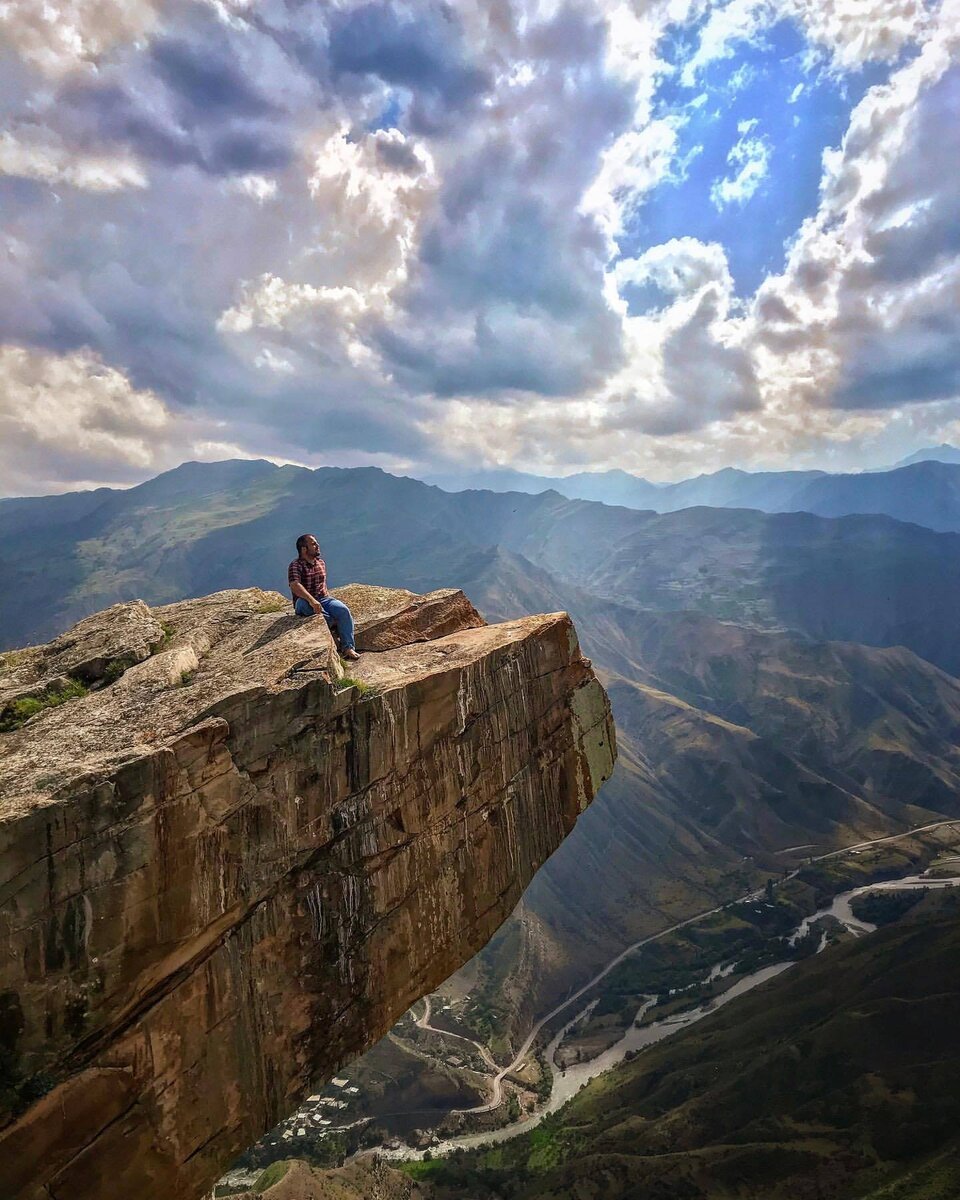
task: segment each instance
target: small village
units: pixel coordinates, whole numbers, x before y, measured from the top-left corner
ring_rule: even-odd
[[[345,1077],[333,1077],[319,1092],[309,1096],[297,1111],[280,1123],[261,1138],[255,1149],[261,1148],[269,1153],[271,1149],[289,1151],[289,1144],[305,1140],[310,1141],[367,1123],[371,1118],[358,1114],[362,1098],[361,1089]]]

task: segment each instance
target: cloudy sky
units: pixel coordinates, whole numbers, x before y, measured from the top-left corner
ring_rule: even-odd
[[[550,474],[618,466],[661,480],[728,466],[858,468],[887,464],[918,447],[960,436],[960,0],[543,0],[340,0],[3,0],[0,16],[0,495],[140,480],[187,458],[263,456],[315,465],[371,463],[408,471],[501,464]]]

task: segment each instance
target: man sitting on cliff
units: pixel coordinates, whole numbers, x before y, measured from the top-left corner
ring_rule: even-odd
[[[341,601],[329,595],[327,591],[325,562],[320,556],[319,543],[313,535],[305,534],[297,538],[296,546],[299,556],[291,562],[288,569],[288,581],[293,597],[296,616],[308,617],[316,614],[323,615],[331,627],[335,627],[340,643],[340,654],[342,658],[352,661],[360,657],[354,647],[354,627],[352,615],[348,606]]]

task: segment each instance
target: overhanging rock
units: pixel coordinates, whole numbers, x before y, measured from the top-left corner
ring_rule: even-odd
[[[0,667],[0,721],[12,728],[0,740],[0,1196],[33,1200],[87,1200],[109,1196],[187,1200],[204,1192],[236,1154],[296,1107],[307,1089],[371,1046],[418,997],[431,990],[484,945],[612,769],[616,746],[607,698],[580,651],[571,621],[562,612],[486,627],[460,593],[350,595],[372,639],[429,638],[363,656],[346,677],[323,621],[294,619],[283,596],[250,588],[149,610],[142,602],[115,606],[87,624],[97,644],[85,652],[83,625],[58,642],[5,656]],[[62,687],[73,663],[84,663],[86,695]]]

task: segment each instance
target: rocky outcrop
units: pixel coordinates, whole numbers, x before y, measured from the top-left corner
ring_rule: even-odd
[[[0,665],[0,865],[0,1196],[49,1200],[200,1195],[237,1152],[295,1108],[304,1091],[378,1040],[405,1009],[475,953],[511,911],[530,877],[561,841],[611,769],[615,751],[608,703],[563,613],[485,627],[461,593],[410,594],[349,590],[367,645],[426,638],[363,656],[346,678],[324,621],[293,618],[283,597],[251,588],[152,609],[140,602],[116,605],[49,645],[8,654]]]
[[[486,623],[461,590],[453,589],[438,590],[422,596],[402,589],[393,589],[356,585],[349,585],[331,593],[349,605],[357,623],[356,644],[359,651],[384,651],[417,642],[432,640],[450,633],[482,626]]]

